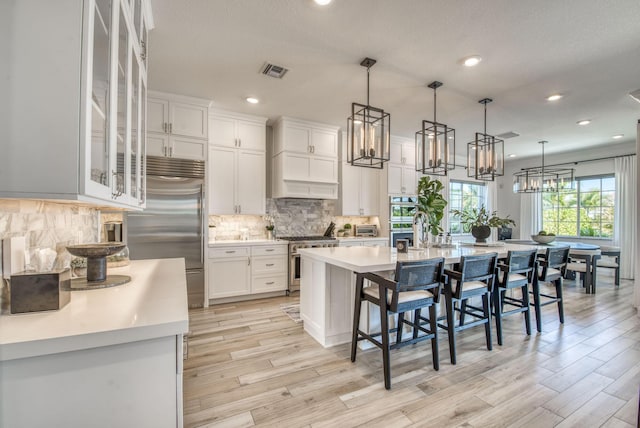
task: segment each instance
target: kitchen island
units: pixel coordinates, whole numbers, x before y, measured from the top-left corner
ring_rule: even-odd
[[[72,292],[70,304],[57,311],[52,311],[0,316],[0,426],[13,427],[56,426],[85,426],[100,427],[131,426],[182,427],[182,379],[183,335],[188,332],[187,296],[184,259],[135,260],[127,267],[109,269],[108,273],[132,276],[132,282],[111,288]]]
[[[300,315],[304,323],[304,330],[323,346],[327,347],[350,342],[352,329],[355,292],[355,272],[377,272],[394,271],[397,261],[410,261],[444,257],[447,264],[458,262],[462,256],[496,252],[501,256],[506,256],[509,250],[521,250],[534,249],[545,251],[539,246],[506,244],[497,246],[465,246],[459,245],[454,248],[430,248],[419,250],[411,250],[407,253],[398,253],[395,248],[385,247],[344,247],[300,249],[301,263]],[[363,307],[360,324],[369,332],[377,327],[379,315]]]

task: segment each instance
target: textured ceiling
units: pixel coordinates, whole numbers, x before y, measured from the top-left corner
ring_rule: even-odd
[[[539,154],[538,140],[550,140],[544,151],[552,153],[635,140],[636,123],[640,116],[640,105],[626,94],[640,88],[640,2],[636,0],[519,0],[335,0],[324,8],[309,0],[152,0],[155,27],[150,34],[149,89],[212,99],[216,107],[274,118],[283,115],[308,119],[345,127],[352,102],[366,102],[366,69],[358,65],[366,55],[379,61],[371,70],[371,105],[390,111],[392,134],[412,138],[422,119],[433,118],[433,95],[426,85],[436,79],[445,83],[438,91],[438,120],[456,128],[457,151],[461,156],[476,132],[483,129],[483,109],[478,100],[487,96],[495,100],[488,107],[487,131],[494,135],[513,130],[521,136],[506,140],[505,153],[521,157]],[[281,81],[261,75],[258,71],[266,60],[291,69]],[[462,67],[460,59],[478,53],[484,60],[475,68]],[[553,103],[544,98],[559,91],[565,98]],[[244,99],[249,95],[261,99],[260,105],[249,105]],[[577,120],[592,119],[592,125],[578,127]],[[622,140],[611,140],[614,134],[625,134]]]

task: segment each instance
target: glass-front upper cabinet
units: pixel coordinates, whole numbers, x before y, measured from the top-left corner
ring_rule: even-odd
[[[130,136],[131,129],[130,125],[131,117],[129,109],[129,97],[128,92],[130,88],[129,63],[131,46],[130,45],[128,30],[125,15],[125,10],[122,6],[120,9],[118,27],[118,56],[116,73],[117,85],[117,101],[116,140],[115,145],[117,162],[115,170],[113,173],[115,183],[113,187],[113,197],[117,198],[121,197],[127,193],[126,179],[127,167],[127,152],[129,152]]]

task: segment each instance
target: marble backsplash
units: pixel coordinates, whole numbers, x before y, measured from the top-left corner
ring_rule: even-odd
[[[336,225],[336,231],[346,223],[355,224],[378,224],[378,217],[359,217],[336,216],[336,201],[330,200],[304,199],[267,199],[266,208],[267,216],[237,215],[215,215],[209,216],[210,236],[215,233],[216,239],[222,240],[227,239],[241,239],[244,233],[248,239],[255,239],[266,238],[266,225],[272,222],[275,227],[274,232],[276,237],[308,235],[322,235],[332,220]]]

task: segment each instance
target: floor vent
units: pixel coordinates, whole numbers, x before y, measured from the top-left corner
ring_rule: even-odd
[[[509,131],[495,136],[502,139],[507,139],[517,137],[521,135],[517,133],[512,131]]]
[[[287,68],[266,62],[261,69],[261,73],[267,76],[275,78],[282,79],[289,70]]]

